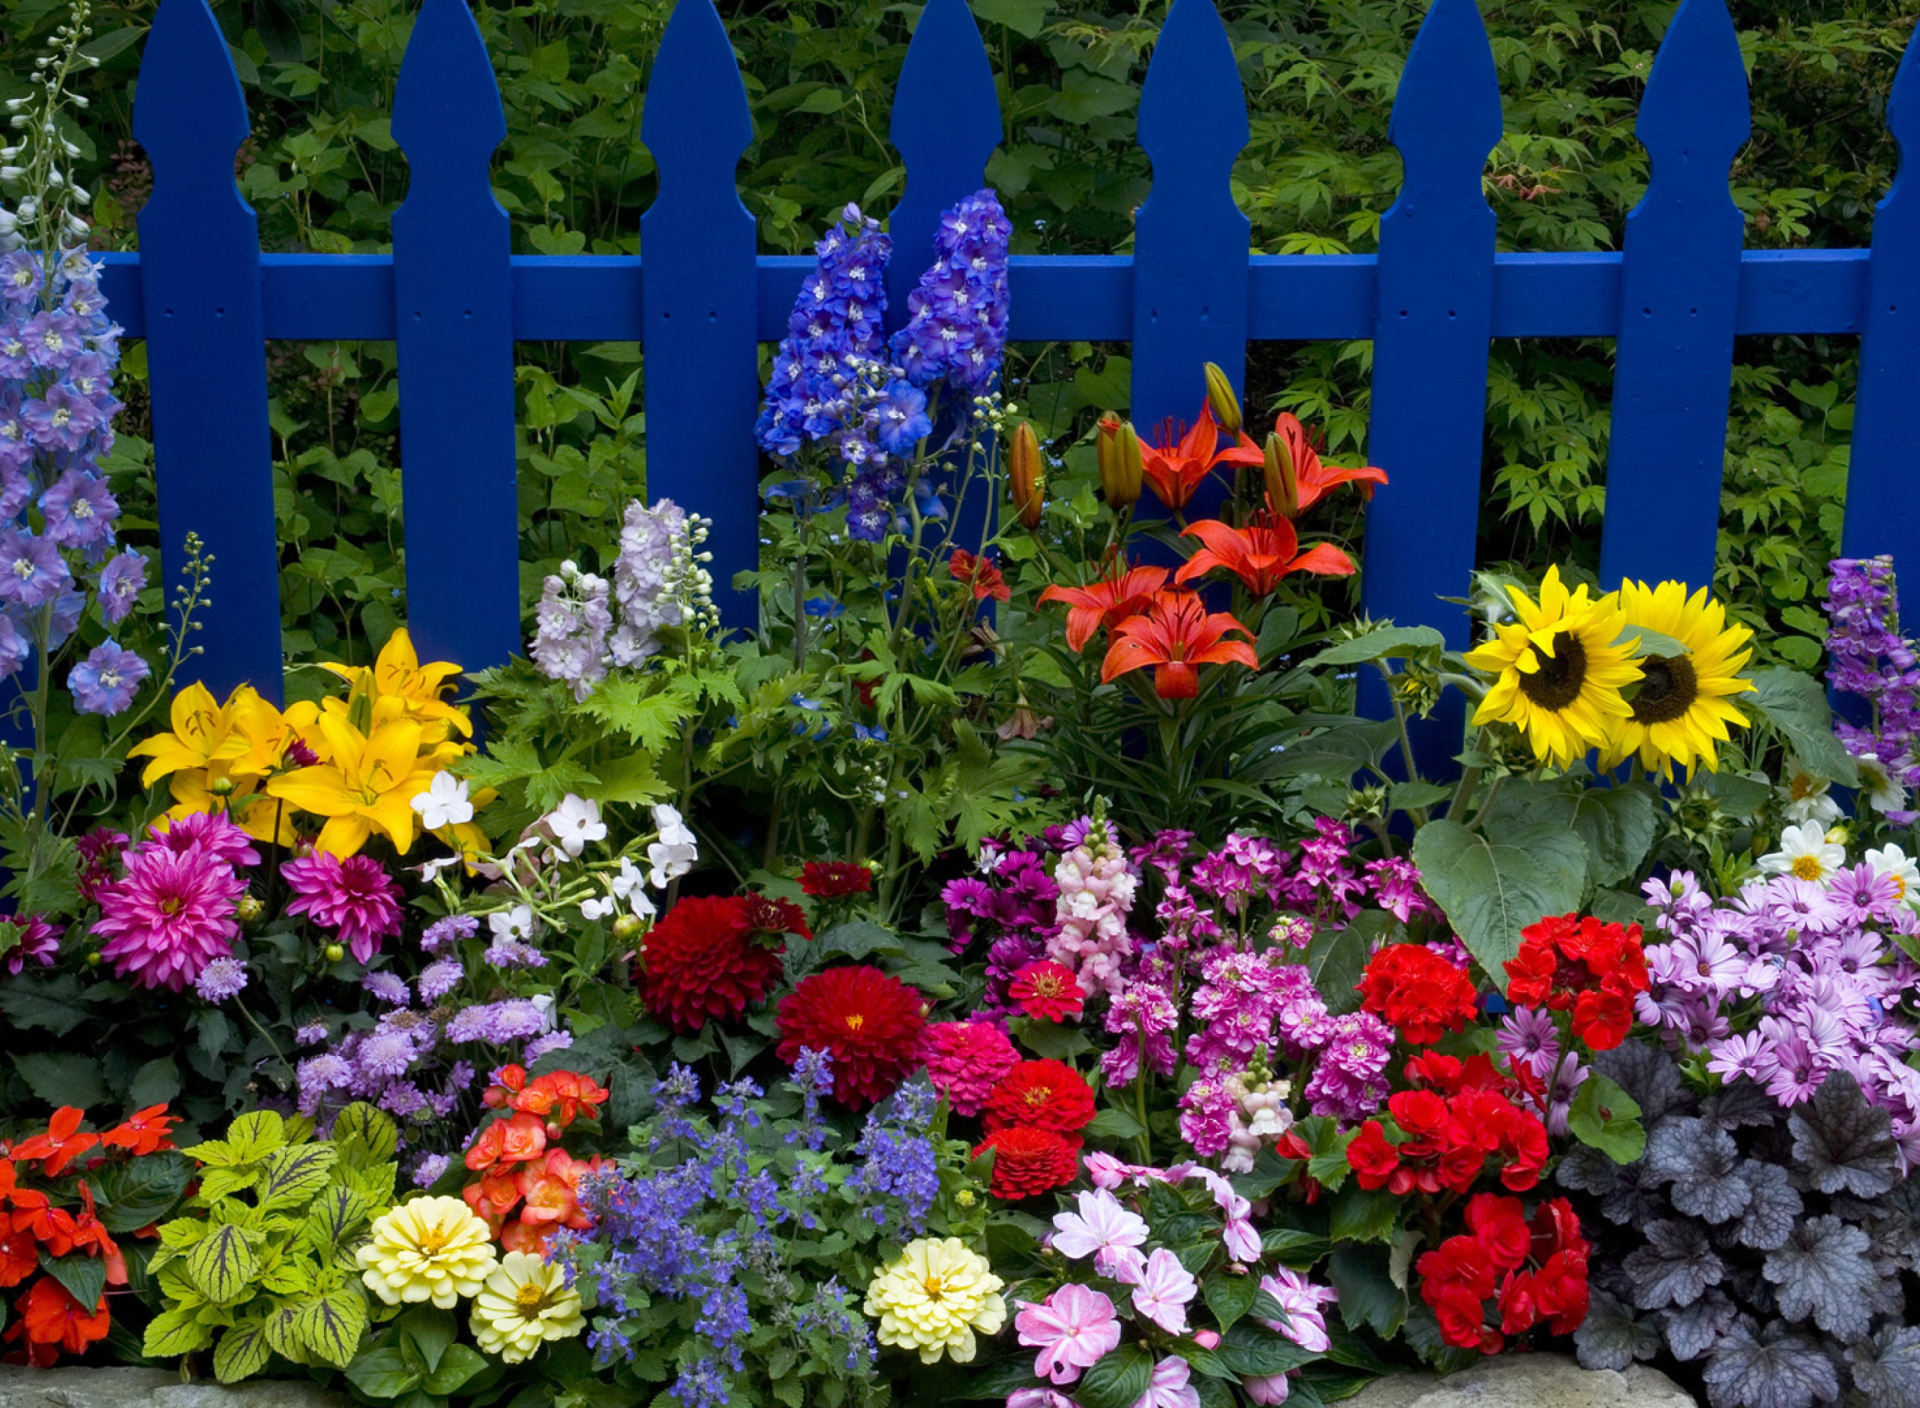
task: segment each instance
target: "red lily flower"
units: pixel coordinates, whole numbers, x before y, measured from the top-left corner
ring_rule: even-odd
[[[1177,446],[1172,443],[1173,422],[1164,422],[1153,444],[1141,446],[1143,473],[1146,483],[1167,508],[1174,511],[1182,510],[1215,467],[1222,464],[1256,466],[1264,464],[1264,451],[1242,432],[1237,443],[1215,453],[1220,433],[1209,405],[1203,401],[1200,414],[1191,429],[1185,431]]]
[[[1291,523],[1283,517],[1261,513],[1251,526],[1236,529],[1216,519],[1198,521],[1187,528],[1183,536],[1198,537],[1205,545],[1176,572],[1175,583],[1183,584],[1216,568],[1223,568],[1238,576],[1255,595],[1264,596],[1271,593],[1284,576],[1297,571],[1349,576],[1357,569],[1348,555],[1338,547],[1323,542],[1299,553],[1297,536]]]
[[[1342,468],[1323,464],[1302,423],[1291,412],[1282,412],[1276,419],[1274,430],[1286,443],[1294,470],[1296,506],[1291,517],[1303,513],[1338,485],[1358,481],[1364,499],[1370,499],[1373,485],[1388,483],[1386,471],[1376,467]],[[1269,504],[1277,514],[1283,511],[1284,505]]]
[[[1131,617],[1145,612],[1155,597],[1166,585],[1169,575],[1166,569],[1155,567],[1138,567],[1124,570],[1082,588],[1053,585],[1045,589],[1037,600],[1041,605],[1055,600],[1069,605],[1066,630],[1068,646],[1077,653],[1082,650],[1095,633],[1103,627],[1110,628]]]
[[[1222,664],[1236,661],[1256,670],[1259,665],[1252,645],[1225,638],[1235,630],[1251,640],[1251,632],[1229,613],[1208,613],[1197,592],[1167,591],[1159,594],[1148,611],[1125,620],[1114,631],[1114,639],[1102,667],[1103,683],[1145,665],[1155,667],[1155,691],[1162,699],[1190,699],[1198,696],[1198,663]]]
[[[1010,602],[1010,591],[990,554],[977,558],[970,552],[957,549],[951,553],[949,569],[952,578],[969,586],[976,601],[992,599],[1002,602]]]

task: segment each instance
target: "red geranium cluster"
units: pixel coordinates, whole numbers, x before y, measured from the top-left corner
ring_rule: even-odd
[[[1634,995],[1649,989],[1650,981],[1639,924],[1623,925],[1573,914],[1547,918],[1522,930],[1520,954],[1505,964],[1509,982],[1508,997],[1512,1003],[1570,1013],[1573,1035],[1597,1052],[1618,1048],[1632,1027]]]
[[[679,1033],[697,1033],[709,1020],[737,1018],[749,1003],[763,1000],[782,974],[783,935],[790,932],[811,938],[797,904],[756,895],[737,897],[689,897],[681,899],[642,939],[636,974],[641,997],[650,1013]]]
[[[859,1109],[886,1097],[921,1063],[921,1038],[926,1005],[919,993],[872,965],[855,965],[828,969],[805,977],[778,1005],[779,1059],[792,1067],[806,1049],[829,1052],[834,1080],[833,1097],[843,1105]]]
[[[1482,1192],[1470,1200],[1466,1212],[1467,1235],[1454,1236],[1419,1258],[1420,1294],[1436,1314],[1444,1341],[1454,1346],[1498,1354],[1508,1338],[1544,1322],[1554,1334],[1568,1334],[1579,1327],[1589,1310],[1588,1261],[1590,1249],[1568,1200],[1560,1197],[1541,1204],[1529,1224],[1519,1199]],[[1495,1316],[1490,1318],[1488,1302],[1497,1296]]]
[[[995,1153],[989,1191],[996,1197],[1019,1200],[1070,1183],[1078,1171],[1082,1132],[1095,1116],[1094,1094],[1083,1077],[1062,1061],[1022,1060],[991,1090],[981,1114],[987,1137],[973,1150],[976,1159],[990,1149]]]
[[[160,1104],[140,1111],[109,1131],[81,1131],[82,1109],[63,1106],[53,1115],[46,1130],[9,1145],[0,1144],[0,1288],[16,1287],[45,1265],[66,1258],[96,1258],[104,1264],[106,1285],[124,1287],[129,1283],[125,1257],[96,1212],[95,1198],[85,1176],[112,1160],[145,1156],[174,1149],[167,1136],[177,1120]],[[27,1362],[44,1366],[56,1362],[62,1349],[76,1356],[107,1335],[112,1321],[104,1292],[91,1308],[78,1300],[55,1274],[40,1274],[20,1297],[3,1339],[23,1343]],[[133,1235],[154,1235],[150,1226]]]
[[[1383,1017],[1407,1043],[1431,1045],[1447,1032],[1461,1030],[1477,1013],[1477,994],[1468,974],[1446,958],[1421,944],[1403,943],[1384,946],[1371,958],[1359,986],[1365,1009]]]
[[[511,1065],[499,1069],[482,1098],[488,1107],[512,1113],[487,1125],[464,1155],[465,1167],[479,1175],[461,1194],[507,1251],[544,1252],[549,1235],[559,1226],[586,1230],[593,1224],[576,1202],[580,1178],[602,1166],[603,1158],[574,1159],[558,1142],[576,1119],[598,1120],[599,1109],[611,1094],[591,1078],[572,1071],[553,1071],[529,1081],[523,1066]]]
[[[1380,1119],[1367,1120],[1347,1148],[1347,1159],[1363,1189],[1388,1188],[1393,1194],[1467,1192],[1483,1172],[1496,1172],[1505,1188],[1523,1192],[1536,1186],[1549,1153],[1547,1131],[1541,1119],[1512,1102],[1518,1086],[1496,1070],[1487,1056],[1476,1054],[1466,1060],[1429,1052],[1407,1063],[1406,1076],[1417,1088],[1393,1094],[1387,1101],[1393,1132]]]
[[[799,883],[803,893],[812,898],[832,900],[866,894],[872,889],[872,872],[867,866],[853,862],[834,862],[810,861],[803,865]]]

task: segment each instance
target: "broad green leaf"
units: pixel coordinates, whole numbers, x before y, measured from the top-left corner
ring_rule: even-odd
[[[1580,1087],[1568,1112],[1568,1130],[1580,1141],[1605,1153],[1618,1164],[1632,1163],[1644,1154],[1647,1135],[1639,1120],[1640,1108],[1627,1092],[1610,1080],[1594,1072]]]
[[[118,1234],[135,1232],[166,1217],[176,1208],[192,1173],[188,1161],[176,1151],[155,1152],[117,1165],[108,1165],[89,1175],[100,1219],[109,1232]]]
[[[213,1362],[216,1376],[221,1383],[232,1384],[257,1374],[266,1366],[272,1352],[265,1335],[265,1316],[253,1315],[242,1319],[226,1331],[215,1347]]]
[[[360,1189],[345,1183],[334,1183],[327,1186],[315,1200],[307,1215],[306,1236],[321,1250],[338,1246],[359,1230],[374,1208],[374,1200]]]
[[[409,1367],[398,1345],[383,1345],[362,1349],[346,1368],[346,1379],[360,1392],[373,1399],[395,1399],[421,1385],[424,1377],[417,1368]]]
[[[244,1167],[210,1167],[202,1171],[197,1198],[200,1203],[209,1204],[251,1188],[258,1182],[259,1174],[257,1168]]]
[[[487,1360],[475,1350],[465,1345],[455,1344],[448,1348],[438,1367],[429,1375],[423,1387],[429,1393],[442,1396],[453,1394],[487,1367]]]
[[[1109,1107],[1100,1111],[1086,1127],[1085,1132],[1088,1136],[1111,1140],[1123,1140],[1136,1138],[1146,1131],[1134,1116],[1123,1110]]]
[[[415,1306],[394,1322],[400,1334],[419,1354],[427,1372],[437,1368],[448,1347],[455,1341],[457,1330],[452,1313],[435,1307]]]
[[[207,1140],[185,1148],[182,1152],[200,1164],[210,1167],[227,1167],[238,1163],[239,1159],[232,1145],[223,1140]]]
[[[232,1224],[215,1226],[186,1256],[186,1270],[197,1288],[211,1301],[222,1304],[232,1303],[246,1294],[260,1273],[259,1260],[244,1229]]]
[[[277,1112],[263,1109],[249,1112],[234,1118],[224,1138],[233,1150],[236,1161],[245,1163],[260,1160],[286,1143],[284,1122]]]
[[[148,1323],[142,1342],[142,1352],[146,1357],[158,1359],[175,1359],[204,1348],[212,1339],[212,1330],[198,1321],[194,1308],[184,1307],[165,1310]]]
[[[355,1356],[368,1321],[368,1311],[364,1293],[356,1282],[305,1302],[299,1309],[294,1331],[302,1342],[317,1358],[344,1369]]]
[[[10,978],[0,988],[0,1010],[14,1028],[45,1030],[57,1037],[63,1036],[94,1017],[88,1005],[89,998],[74,975],[63,973],[43,977],[29,971]]]
[[[257,1190],[257,1205],[262,1211],[303,1206],[325,1185],[336,1158],[336,1150],[330,1143],[299,1145],[278,1150],[268,1157]]]
[[[1205,1302],[1214,1315],[1219,1329],[1224,1332],[1248,1313],[1260,1292],[1258,1280],[1253,1275],[1239,1276],[1214,1275],[1207,1279],[1204,1294]]]
[[[1131,1408],[1146,1392],[1151,1380],[1154,1355],[1137,1343],[1125,1342],[1104,1356],[1089,1369],[1074,1392],[1074,1398],[1081,1408]]]
[[[1039,36],[1044,25],[1049,6],[1049,0],[971,0],[972,9],[978,19],[1001,24],[1030,40]]]
[[[98,1060],[93,1056],[72,1052],[55,1053],[33,1052],[11,1056],[11,1060],[20,1077],[38,1100],[52,1107],[72,1106],[84,1109],[103,1104],[108,1096]]]
[[[1521,802],[1526,824],[1570,829],[1579,835],[1587,848],[1589,878],[1593,887],[1611,887],[1638,871],[1658,832],[1659,812],[1650,789],[1642,786],[1576,787],[1545,786]],[[1487,830],[1498,840],[1506,840],[1504,816],[1489,823]],[[1507,790],[1510,798],[1515,786],[1510,783]]]
[[[1316,990],[1322,997],[1331,1013],[1338,1015],[1355,1010],[1361,1004],[1357,988],[1375,943],[1383,938],[1396,921],[1382,910],[1366,911],[1345,927],[1324,929],[1315,936],[1308,951],[1308,966]]]
[[[1754,709],[1786,739],[1790,747],[1808,769],[1845,787],[1858,785],[1858,768],[1834,734],[1831,708],[1821,683],[1812,676],[1790,668],[1776,667],[1754,675],[1755,692],[1736,696],[1730,701],[1744,712]]]
[[[1357,664],[1392,657],[1403,657],[1425,650],[1446,648],[1442,632],[1430,627],[1405,627],[1385,626],[1358,637],[1338,643],[1317,653],[1305,663],[1308,668]]]
[[[301,1311],[301,1302],[290,1302],[278,1305],[268,1313],[264,1327],[264,1334],[273,1351],[295,1363],[304,1364],[310,1362],[311,1355],[298,1333],[298,1322]]]
[[[1243,1376],[1265,1377],[1283,1374],[1317,1356],[1263,1326],[1244,1320],[1225,1333],[1214,1352],[1233,1373]]]
[[[72,1254],[54,1258],[43,1247],[40,1253],[40,1267],[59,1282],[79,1304],[90,1311],[100,1304],[106,1281],[107,1268],[104,1259],[83,1254]]]
[[[1336,1244],[1348,1242],[1386,1242],[1394,1236],[1402,1202],[1384,1188],[1368,1190],[1355,1186],[1344,1189],[1333,1197],[1328,1237]]]
[[[1405,1322],[1408,1305],[1407,1294],[1393,1283],[1390,1266],[1392,1257],[1388,1248],[1379,1246],[1336,1246],[1328,1262],[1327,1279],[1339,1293],[1340,1313],[1349,1330],[1367,1326],[1386,1339],[1391,1339]]]
[[[1424,884],[1486,974],[1500,987],[1505,983],[1505,963],[1518,955],[1521,929],[1549,916],[1575,911],[1585,891],[1588,849],[1577,835],[1564,829],[1529,824],[1504,831],[1498,843],[1451,820],[1438,820],[1420,829],[1412,850]]]
[[[1078,1027],[1065,1023],[1057,1023],[1023,1016],[1014,1018],[1009,1022],[1009,1031],[1018,1042],[1039,1058],[1069,1061],[1075,1056],[1092,1049],[1092,1043]]]
[[[182,1085],[179,1069],[171,1055],[146,1062],[137,1071],[128,1089],[125,1104],[132,1109],[141,1109],[156,1105],[168,1104],[180,1094]]]

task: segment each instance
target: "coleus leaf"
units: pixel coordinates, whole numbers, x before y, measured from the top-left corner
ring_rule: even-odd
[[[1810,1408],[1838,1397],[1838,1381],[1834,1366],[1815,1341],[1776,1322],[1758,1340],[1743,1323],[1721,1339],[1703,1373],[1712,1403],[1718,1408]]]
[[[1660,1335],[1651,1325],[1637,1318],[1629,1308],[1602,1289],[1591,1292],[1588,1314],[1574,1335],[1579,1362],[1588,1369],[1622,1370],[1637,1360],[1651,1359],[1660,1352]]]
[[[1849,1348],[1846,1355],[1856,1387],[1866,1398],[1870,1408],[1905,1408],[1920,1401],[1920,1328],[1888,1326],[1870,1340],[1862,1340]]]
[[[1622,1265],[1632,1282],[1634,1303],[1647,1311],[1668,1306],[1683,1307],[1699,1299],[1708,1287],[1719,1284],[1725,1274],[1724,1264],[1709,1244],[1705,1231],[1697,1224],[1658,1219],[1645,1227],[1647,1243],[1630,1254]]]
[[[1765,1278],[1775,1284],[1781,1313],[1790,1320],[1812,1319],[1821,1329],[1848,1341],[1866,1334],[1872,1305],[1880,1278],[1869,1257],[1870,1243],[1864,1231],[1831,1215],[1809,1219],[1793,1228],[1782,1246],[1769,1253],[1763,1267]]]
[[[1826,1079],[1810,1101],[1789,1117],[1795,1160],[1818,1191],[1831,1194],[1844,1191],[1863,1198],[1874,1198],[1891,1189],[1899,1173],[1896,1147],[1891,1137],[1889,1112],[1869,1105],[1852,1076],[1837,1070]]]

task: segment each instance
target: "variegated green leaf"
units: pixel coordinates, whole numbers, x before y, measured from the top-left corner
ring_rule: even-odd
[[[149,1358],[164,1359],[177,1358],[204,1348],[212,1340],[211,1330],[198,1323],[190,1309],[177,1308],[164,1311],[149,1322],[144,1335],[142,1353]]]
[[[251,1188],[257,1183],[259,1176],[258,1171],[252,1168],[214,1167],[205,1170],[202,1175],[200,1188],[197,1197],[202,1204],[210,1204]]]
[[[209,1167],[228,1167],[240,1161],[232,1145],[226,1141],[217,1139],[202,1142],[182,1150],[187,1156]]]
[[[205,1238],[209,1225],[198,1217],[180,1217],[163,1224],[158,1229],[159,1237],[164,1247],[176,1250],[186,1250]]]
[[[309,1294],[315,1290],[315,1267],[311,1259],[303,1255],[289,1254],[280,1256],[261,1276],[262,1289],[274,1294],[291,1295]]]
[[[254,1375],[264,1368],[271,1354],[271,1349],[265,1337],[265,1316],[250,1316],[236,1324],[218,1341],[213,1358],[215,1373],[221,1383],[232,1384]]]
[[[309,1356],[298,1333],[298,1321],[303,1303],[290,1301],[276,1305],[268,1314],[263,1329],[267,1342],[273,1351],[293,1362],[303,1364],[309,1362]]]
[[[345,1287],[303,1303],[295,1327],[299,1339],[317,1358],[344,1369],[353,1359],[367,1326],[368,1313],[365,1295],[358,1287]]]
[[[280,1149],[268,1156],[257,1192],[257,1206],[263,1210],[302,1206],[325,1186],[336,1157],[335,1148],[328,1144],[310,1144]]]
[[[200,1305],[206,1299],[188,1273],[183,1260],[170,1256],[163,1266],[160,1258],[167,1253],[157,1254],[149,1264],[149,1269],[168,1304],[186,1306]]]
[[[281,1116],[272,1110],[256,1110],[236,1117],[229,1126],[225,1141],[231,1146],[235,1162],[252,1162],[260,1160],[286,1144],[285,1126]]]
[[[389,1115],[364,1102],[357,1102],[343,1109],[335,1120],[330,1133],[331,1142],[340,1147],[343,1162],[355,1168],[384,1163],[393,1158],[397,1145],[397,1127]]]
[[[361,1229],[374,1207],[373,1199],[356,1187],[334,1182],[325,1188],[313,1203],[306,1220],[304,1234],[317,1250],[338,1247]]]
[[[186,1269],[199,1291],[210,1300],[219,1303],[232,1303],[248,1293],[259,1274],[259,1261],[244,1229],[230,1223],[212,1227],[206,1237],[186,1257]]]
[[[365,1193],[372,1201],[376,1214],[390,1208],[394,1201],[397,1168],[394,1163],[389,1162],[351,1170],[349,1176],[355,1186]]]

